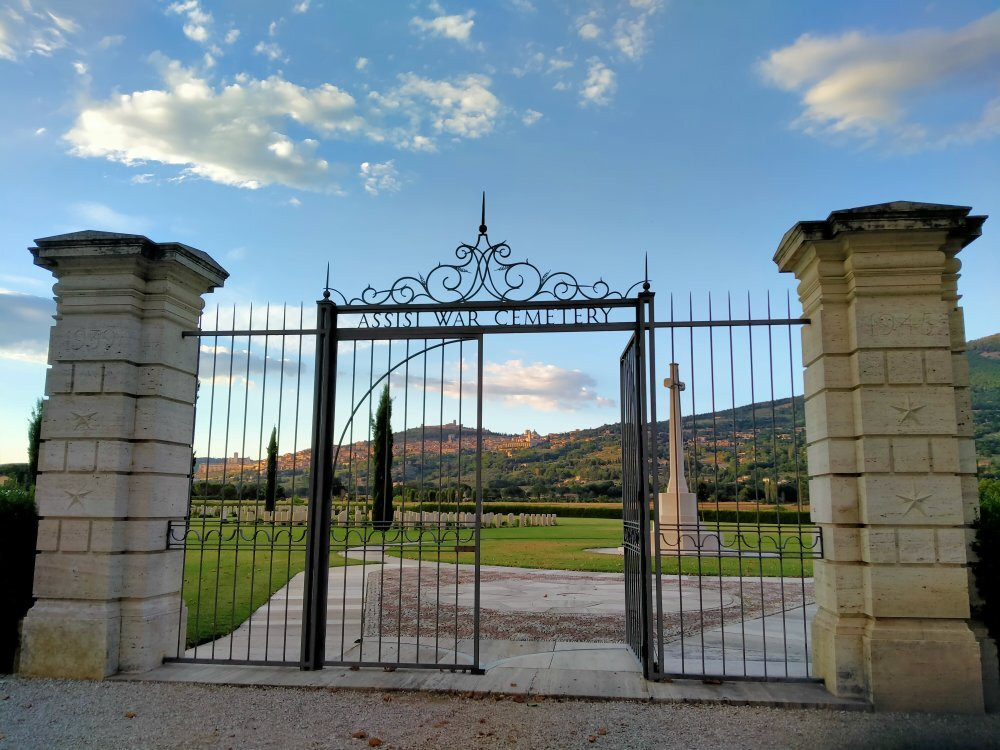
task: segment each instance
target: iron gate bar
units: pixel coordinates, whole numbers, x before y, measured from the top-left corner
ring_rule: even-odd
[[[301,669],[315,670],[322,669],[325,651],[329,568],[330,520],[330,502],[334,466],[332,452],[334,407],[336,382],[337,342],[336,338],[337,308],[328,298],[317,303],[317,333],[313,427],[311,454],[312,468],[310,483],[307,526],[308,531],[304,588],[301,652]]]
[[[474,674],[484,674],[480,664],[480,640],[479,636],[481,619],[480,607],[481,603],[481,532],[483,505],[482,476],[483,419],[482,421],[484,348],[483,335],[478,338],[477,353],[477,406],[476,485],[475,558],[474,615]]]
[[[442,326],[355,328],[338,328],[338,340],[367,340],[433,338],[442,338],[450,335],[474,338],[481,334],[506,333],[541,333],[597,331],[614,331],[629,332],[634,329],[634,324],[627,322],[617,323],[478,326]],[[805,317],[793,318],[783,318],[681,321],[660,321],[646,323],[648,328],[684,328],[801,325],[810,324],[810,318]],[[182,332],[182,337],[211,337],[289,335],[318,335],[323,332],[318,329],[246,329],[233,331],[211,330],[191,330]],[[490,310],[513,309],[536,309],[537,305],[513,306],[504,303],[484,309]],[[601,305],[580,305],[562,305],[570,308],[601,307]],[[634,306],[635,300],[627,300]]]
[[[623,523],[623,562],[625,585],[625,618],[626,642],[646,676],[648,664],[649,646],[645,633],[650,614],[643,609],[644,600],[643,593],[648,557],[645,552],[649,534],[649,512],[643,451],[644,435],[639,394],[639,382],[643,369],[639,355],[641,335],[638,329],[630,339],[620,358],[620,376],[622,427]]]
[[[652,507],[655,548],[652,552],[655,563],[655,588],[656,606],[655,615],[649,610],[651,615],[655,616],[655,635],[656,655],[650,654],[652,662],[651,675],[663,670],[664,659],[662,576],[662,564],[660,548],[659,491],[658,437],[657,420],[655,345],[655,321],[654,294],[648,290],[650,284],[646,283],[640,298],[645,300],[648,311],[646,323],[648,343],[648,382],[651,387],[649,393],[649,408],[650,414],[647,434],[645,438],[648,442],[647,460],[649,464],[648,472],[651,478],[651,503],[646,503]]]
[[[796,423],[795,394],[795,387],[791,325],[787,325],[789,377],[791,397],[792,425],[793,423],[792,438],[795,473],[797,510],[799,514],[800,524],[802,515],[802,486],[799,463],[798,434],[794,427]],[[805,661],[808,677],[811,667],[811,659],[809,651],[808,634],[808,625],[805,618],[803,618],[803,641],[805,649]],[[800,582],[803,601],[805,601],[805,584],[804,577],[800,575]],[[790,294],[786,291],[786,309],[789,316],[791,308],[790,299]],[[803,551],[800,543],[800,555],[799,560],[800,568],[804,569]],[[819,556],[822,557],[822,533],[817,534],[820,551]]]
[[[444,338],[450,336],[473,338],[481,334],[509,334],[617,331],[626,333],[634,330],[634,323],[626,322],[613,323],[475,326],[391,327],[367,328],[339,328],[338,332],[341,340],[381,340],[411,338]],[[646,323],[647,327],[653,328],[684,329],[714,327],[747,327],[785,325],[804,325],[810,322],[808,318],[792,319],[709,321]]]
[[[344,315],[359,315],[367,313],[395,312],[462,312],[466,311],[487,312],[503,309],[522,310],[623,308],[627,309],[635,306],[637,298],[609,298],[605,299],[530,300],[459,301],[440,303],[413,303],[357,305],[338,305],[338,310]]]

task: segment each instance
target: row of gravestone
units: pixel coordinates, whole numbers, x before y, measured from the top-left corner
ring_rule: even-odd
[[[280,507],[272,512],[253,506],[232,506],[228,505],[216,506],[205,505],[192,509],[191,517],[216,518],[234,518],[238,517],[240,521],[253,522],[258,518],[266,522],[299,524],[306,523],[308,516],[308,508],[304,505]]]
[[[286,523],[299,524],[306,523],[308,514],[306,506],[283,507],[271,512],[252,506],[245,507],[233,506],[202,506],[195,515],[203,517],[217,517],[230,518],[238,515],[240,521],[252,523],[259,520],[269,523]],[[407,526],[452,526],[475,527],[475,514],[466,512],[408,511],[395,510],[393,524]],[[541,526],[557,526],[557,514],[518,514],[484,513],[482,517],[482,528]],[[371,513],[356,509],[350,515],[348,510],[335,508],[331,519],[334,524],[344,526],[350,521],[353,525],[362,525],[372,521]]]

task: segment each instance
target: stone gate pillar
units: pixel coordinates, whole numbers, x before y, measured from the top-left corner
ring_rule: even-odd
[[[896,202],[833,212],[826,221],[799,222],[785,234],[774,258],[781,271],[795,273],[804,313],[811,321],[802,331],[811,518],[822,528],[825,559],[815,563],[816,616],[813,625],[813,667],[833,694],[868,698],[878,710],[984,711],[984,670],[980,640],[970,625],[970,597],[976,596],[968,565],[970,528],[979,505],[962,309],[957,306],[958,252],[979,236],[985,216],[970,216],[968,207]]]
[[[37,263],[55,275],[56,323],[51,334],[36,495],[40,517],[34,587],[37,600],[23,621],[19,672],[34,675],[99,679],[119,671],[144,671],[177,652],[183,552],[166,549],[168,520],[185,517],[190,470],[198,339],[181,337],[181,331],[196,328],[205,293],[222,284],[228,274],[205,253],[179,243],[155,243],[142,236],[86,231],[37,240],[31,251]]]

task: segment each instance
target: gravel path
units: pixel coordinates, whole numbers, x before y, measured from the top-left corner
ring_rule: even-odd
[[[459,599],[456,615],[456,584],[471,589],[475,579],[475,571],[468,567],[429,566],[420,570],[413,568],[388,568],[368,574],[366,591],[365,636],[418,636],[416,611],[420,611],[420,637],[447,639],[456,638],[473,638],[473,608]],[[679,587],[684,589],[688,611],[666,611],[663,620],[665,640],[669,641],[698,633],[725,623],[729,626],[786,610],[791,611],[813,601],[813,582],[799,579],[700,578],[664,576],[664,592],[676,592]],[[624,600],[622,596],[620,611],[591,614],[528,610],[512,611],[495,609],[488,598],[482,601],[481,638],[520,641],[562,640],[580,642],[617,643],[624,638]],[[588,584],[614,582],[624,591],[624,575],[604,573],[561,575],[559,571],[483,567],[480,574],[483,585],[495,581],[522,582],[526,585],[543,581],[568,591],[585,589]],[[720,608],[719,601],[724,596],[729,603]],[[405,614],[400,618],[400,603]]]
[[[626,748],[851,748],[907,748],[1000,747],[1000,717],[952,717],[723,706],[576,701],[496,697],[475,699],[435,694],[335,691],[310,689],[201,686],[135,682],[78,682],[0,677],[0,748],[102,748],[369,748],[378,737],[383,748]],[[364,739],[350,735],[365,732]]]

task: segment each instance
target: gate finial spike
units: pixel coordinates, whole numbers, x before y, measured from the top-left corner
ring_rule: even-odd
[[[329,283],[330,275],[330,265],[328,261],[326,269],[326,277],[324,289],[323,294],[323,299],[330,299],[330,287]]]
[[[483,191],[482,196],[482,204],[481,223],[479,227],[479,232],[481,235],[485,235],[487,231],[487,228],[485,220],[486,203],[485,198],[485,191]]]
[[[648,271],[648,250],[645,254],[644,269],[644,275],[643,290],[647,292],[650,290],[650,283]]]

